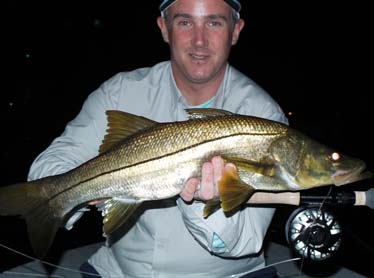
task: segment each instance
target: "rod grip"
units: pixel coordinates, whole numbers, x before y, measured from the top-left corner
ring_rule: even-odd
[[[296,205],[296,206],[300,204],[300,193],[298,192],[281,192],[277,193],[263,192],[255,192],[247,202],[247,203],[252,204],[279,204]]]
[[[276,193],[268,192],[255,192],[247,202],[249,204],[282,204],[299,206],[300,205],[318,205],[322,203],[333,206],[367,206],[372,209],[374,209],[374,188],[372,188],[367,191],[341,192],[335,192],[329,195],[325,195],[309,194],[305,192],[280,192]]]

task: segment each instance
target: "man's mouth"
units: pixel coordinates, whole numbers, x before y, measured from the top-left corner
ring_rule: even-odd
[[[202,60],[206,58],[206,56],[200,55],[191,54],[191,58],[192,57],[195,59]]]

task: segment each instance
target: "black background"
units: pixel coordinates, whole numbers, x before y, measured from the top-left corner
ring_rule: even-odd
[[[78,113],[85,98],[105,80],[118,72],[151,65],[168,59],[168,47],[162,40],[156,25],[158,1],[103,1],[99,3],[71,1],[16,1],[0,2],[2,36],[1,41],[1,140],[2,184],[12,184],[26,179],[29,166],[37,155],[48,146],[51,141],[63,131],[65,124]],[[296,1],[249,1],[243,4],[242,16],[247,23],[238,43],[233,49],[230,63],[250,77],[271,94],[289,116],[290,125],[318,140],[347,154],[366,160],[369,169],[373,170],[372,90],[371,81],[373,56],[371,43],[373,21],[368,4],[357,2],[312,1],[300,3]],[[346,234],[343,247],[334,264],[342,265],[369,277],[373,275],[372,266],[374,251],[372,220],[373,211],[365,207],[333,209],[344,225]],[[101,239],[101,218],[94,212],[89,212],[70,232],[60,231],[54,244],[54,252],[87,244]],[[1,220],[1,243],[31,254],[23,220],[3,216]],[[269,239],[285,244],[283,232],[285,222],[293,208],[280,207],[269,230]],[[0,271],[29,260],[0,248]],[[347,186],[345,190],[365,190],[372,186],[372,180]]]

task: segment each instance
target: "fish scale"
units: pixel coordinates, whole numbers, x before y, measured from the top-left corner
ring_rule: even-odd
[[[0,188],[0,215],[21,215],[26,219],[30,240],[37,256],[43,257],[51,245],[58,228],[65,225],[70,216],[93,200],[106,200],[100,207],[104,216],[104,233],[110,234],[123,224],[143,201],[161,200],[176,196],[182,191],[187,180],[192,177],[200,177],[203,163],[211,160],[212,156],[220,155],[228,162],[234,163],[236,168],[225,169],[218,184],[219,200],[207,201],[204,211],[205,218],[221,206],[225,213],[229,213],[241,207],[256,190],[274,191],[291,190],[302,190],[314,187],[332,184],[341,185],[369,177],[363,171],[366,164],[361,160],[340,155],[332,155],[335,151],[309,138],[297,131],[283,124],[273,121],[249,116],[239,115],[217,109],[188,109],[189,120],[180,122],[158,123],[142,117],[119,111],[107,111],[108,119],[108,130],[98,156],[63,174]],[[339,156],[339,160],[332,159]]]

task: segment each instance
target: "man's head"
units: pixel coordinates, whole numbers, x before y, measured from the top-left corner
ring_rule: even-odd
[[[217,0],[178,0],[170,1],[164,0],[160,7],[163,16],[159,17],[157,22],[162,34],[164,41],[168,43],[170,47],[173,71],[176,81],[180,80],[195,83],[204,83],[218,80],[221,81],[223,77],[231,47],[237,42],[240,32],[244,25],[244,21],[237,16],[232,16],[239,13],[241,7],[239,1]]]

